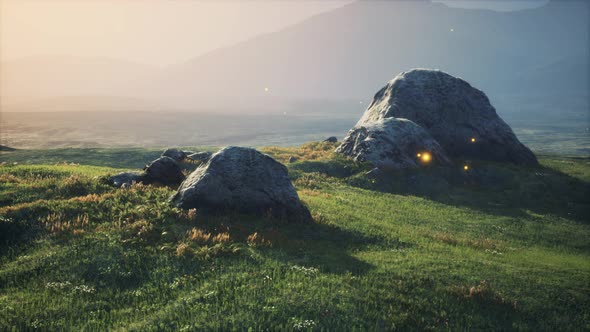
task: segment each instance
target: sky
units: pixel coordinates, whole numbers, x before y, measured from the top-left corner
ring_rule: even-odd
[[[155,65],[166,65],[180,62],[223,46],[228,46],[264,33],[272,32],[293,24],[313,15],[345,5],[350,1],[218,1],[162,1],[148,0],[136,1],[102,0],[98,1],[86,0],[67,1],[59,0],[32,1],[28,0],[0,0],[1,5],[0,34],[0,57],[4,60],[33,55],[60,54],[82,56],[103,56],[140,62]]]
[[[28,56],[47,55],[60,55],[115,58],[158,66],[164,66],[179,63],[221,47],[228,46],[261,34],[273,32],[325,11],[329,11],[347,4],[353,0],[291,1],[254,0],[250,1],[159,1],[153,0],[131,1],[109,0],[0,0],[0,60],[12,60]],[[497,10],[516,10],[543,5],[547,0],[484,1],[466,0],[436,0],[451,6],[469,8],[483,8]]]
[[[499,11],[509,11],[520,10],[538,7],[546,4],[549,0],[476,0],[432,0],[435,2],[440,2],[445,4],[450,7],[455,7],[471,9],[487,9]]]

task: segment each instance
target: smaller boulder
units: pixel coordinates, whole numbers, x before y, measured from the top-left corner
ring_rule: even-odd
[[[360,162],[369,162],[382,170],[391,169],[397,169],[414,168],[424,165],[432,164],[447,165],[451,163],[443,149],[433,137],[424,129],[408,119],[388,118],[362,125],[358,125],[351,129],[336,151],[353,159]]]
[[[169,157],[173,159],[178,162],[181,162],[185,160],[187,156],[187,154],[183,151],[173,148],[169,148],[164,151],[161,156],[164,157]]]
[[[338,141],[337,137],[333,136],[329,137],[322,142],[337,143]]]
[[[193,153],[187,156],[190,159],[201,163],[205,163],[211,158],[212,154],[212,152],[206,151],[202,152]]]
[[[294,156],[290,156],[288,160],[289,163],[293,163],[297,161],[298,159],[298,158]]]
[[[165,156],[159,158],[147,165],[144,169],[147,176],[146,181],[150,183],[154,182],[159,183],[170,186],[175,185],[179,185],[183,181],[185,177],[183,173],[181,168],[175,160],[169,157]]]
[[[135,183],[139,183],[144,181],[146,177],[146,174],[142,172],[123,172],[118,174],[117,174],[108,178],[109,183],[110,183],[116,187],[127,187]]]

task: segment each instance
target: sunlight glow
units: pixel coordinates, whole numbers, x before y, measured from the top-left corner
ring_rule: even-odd
[[[430,153],[428,152],[423,152],[420,157],[422,162],[425,163],[429,163],[432,159],[432,157]]]

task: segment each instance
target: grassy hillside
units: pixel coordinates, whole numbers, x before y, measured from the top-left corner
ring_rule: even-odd
[[[288,165],[293,182],[316,222],[308,225],[290,225],[281,221],[234,214],[214,217],[170,207],[167,200],[174,191],[164,187],[135,185],[128,189],[115,189],[104,182],[104,177],[126,168],[138,168],[155,157],[159,151],[78,149],[1,152],[0,187],[0,330],[183,330],[393,330],[461,330],[465,329],[590,330],[590,159],[542,156],[542,168],[528,169],[490,163],[473,162],[470,172],[429,167],[418,171],[393,173],[377,180],[365,177],[366,167],[332,155],[333,145],[316,143],[294,148],[268,148],[262,149],[284,163],[292,154],[300,160]]]

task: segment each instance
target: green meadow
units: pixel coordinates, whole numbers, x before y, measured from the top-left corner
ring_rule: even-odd
[[[375,180],[364,175],[370,168],[332,154],[335,144],[311,143],[296,147],[269,147],[259,149],[286,164],[300,197],[315,218],[312,224],[290,224],[282,220],[231,213],[213,216],[171,207],[168,201],[174,188],[138,185],[123,190],[109,186],[106,177],[124,170],[140,168],[161,154],[159,149],[72,149],[0,151],[0,183],[0,331],[45,330],[101,331],[300,330],[306,331],[475,330],[575,331],[590,330],[590,158],[541,155],[539,169],[473,161],[467,173],[459,163],[456,169],[431,166],[419,170],[388,173]],[[296,163],[287,163],[289,156],[299,157]],[[186,172],[197,166],[186,165]]]

